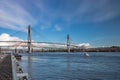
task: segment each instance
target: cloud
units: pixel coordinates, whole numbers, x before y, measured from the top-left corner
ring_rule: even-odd
[[[56,25],[55,26],[55,30],[57,31],[61,31],[62,30],[61,27],[62,26]]]
[[[10,36],[10,35],[6,33],[2,33],[0,36],[0,41],[23,41],[23,40],[19,38],[14,36]],[[0,42],[0,46],[6,46],[13,45],[13,43],[9,42]]]
[[[117,2],[118,1],[106,0],[103,1],[99,0],[83,0],[81,1],[79,0],[78,4],[74,6],[80,5],[78,7],[72,11],[71,9],[71,13],[67,14],[64,14],[64,18],[63,16],[64,19],[69,21],[70,22],[76,22],[74,21],[81,23],[86,22],[84,23],[91,22],[96,22],[94,23],[98,22],[102,22],[110,20],[116,18],[118,16],[120,16],[120,10],[119,6],[120,7],[118,3],[119,3],[119,1]],[[72,4],[71,6],[73,6]]]
[[[102,22],[107,21],[113,19],[118,16],[120,16],[120,8],[119,1],[114,0],[103,0],[105,1],[97,0],[58,0],[60,1],[52,0],[53,1],[45,0],[39,0],[33,1],[35,0],[29,0],[29,2],[24,0],[0,0],[0,27],[11,29],[18,30],[26,31],[26,28],[28,25],[29,24],[33,26],[39,26],[41,30],[48,29],[55,28],[51,26],[60,23],[58,24],[68,25],[76,23],[81,23],[94,22],[94,23],[98,22]],[[62,30],[58,27],[56,27],[56,31],[57,30]]]
[[[26,26],[27,28],[28,24],[31,24],[32,25],[36,23],[36,21],[30,13],[26,10],[25,9],[25,8],[16,1],[12,0],[11,1],[7,0],[1,0],[0,3],[0,27],[11,29],[15,30],[19,30],[26,31]]]
[[[81,43],[77,45],[78,47],[83,48],[90,48],[91,47],[90,43]]]
[[[102,1],[100,0],[62,0],[58,1],[54,0],[50,1],[44,0],[36,0],[38,1],[34,2],[37,7],[39,8],[40,12],[40,22],[46,24],[50,24],[46,26],[49,26],[57,24],[55,23],[59,24],[58,23],[69,26],[72,24],[81,23],[98,23],[111,20],[117,17],[118,16],[120,16],[120,8],[119,1],[107,0]],[[51,27],[46,27],[49,28]]]
[[[0,36],[0,41],[21,41],[23,40],[17,37],[11,36],[10,35],[6,33],[2,33]]]

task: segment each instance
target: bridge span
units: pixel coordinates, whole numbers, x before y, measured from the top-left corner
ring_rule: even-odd
[[[0,49],[0,53],[2,50],[4,53],[5,49],[7,51],[12,51],[16,52],[16,50],[20,50],[23,51],[23,50],[29,53],[31,53],[33,51],[65,51],[70,52],[70,49],[78,48],[79,47],[74,44],[70,44],[70,37],[71,36],[67,35],[66,40],[68,42],[63,43],[59,43],[49,42],[41,42],[37,41],[37,42],[32,40],[31,32],[31,28],[29,24],[28,26],[28,36],[27,40],[17,41],[9,41],[3,40],[5,41],[0,41],[0,44],[3,43],[4,44],[5,42],[6,45],[0,45]]]

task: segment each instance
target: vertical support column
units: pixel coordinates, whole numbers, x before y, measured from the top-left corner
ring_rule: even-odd
[[[31,29],[29,24],[28,27],[28,53],[31,53]]]
[[[69,54],[70,52],[70,38],[68,33],[67,35],[67,50]]]
[[[17,49],[16,47],[14,53],[17,53]]]
[[[0,53],[2,53],[2,50],[0,46]]]

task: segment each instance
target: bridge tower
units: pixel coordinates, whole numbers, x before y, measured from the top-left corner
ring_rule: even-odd
[[[68,33],[67,35],[67,51],[69,54],[70,50],[70,37]]]
[[[31,28],[29,24],[28,26],[28,44],[27,42],[28,48],[28,53],[31,53]]]

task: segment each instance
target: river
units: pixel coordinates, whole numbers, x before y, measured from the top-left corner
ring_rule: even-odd
[[[33,53],[29,55],[27,54],[22,54],[22,58],[19,62],[21,65],[25,73],[26,71],[29,75],[29,79],[32,80],[120,80],[120,52],[88,52],[89,56],[86,56],[84,52],[69,53],[63,52],[40,52],[36,53]]]

